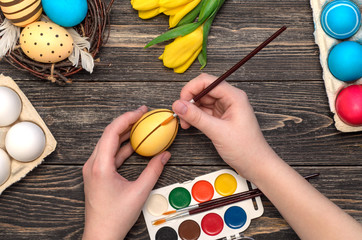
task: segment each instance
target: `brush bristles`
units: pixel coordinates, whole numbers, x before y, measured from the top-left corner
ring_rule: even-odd
[[[170,215],[176,213],[176,210],[172,210],[172,211],[165,212],[161,215]]]
[[[172,115],[160,124],[163,126],[166,125],[173,119],[174,119],[174,116]]]
[[[162,224],[166,222],[166,219],[160,219],[158,220],[154,220],[156,221],[152,222],[153,223],[151,224],[156,226]]]

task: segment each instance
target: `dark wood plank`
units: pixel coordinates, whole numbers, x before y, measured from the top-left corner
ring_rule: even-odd
[[[177,99],[181,88],[188,81],[203,72],[219,76],[284,24],[289,29],[227,79],[234,85],[246,91],[253,106],[266,139],[281,157],[301,173],[322,172],[321,176],[311,182],[320,191],[362,223],[361,197],[362,193],[362,133],[341,133],[335,130],[324,87],[319,59],[319,51],[314,41],[314,26],[309,1],[301,0],[226,1],[216,18],[209,36],[208,53],[208,65],[201,71],[196,61],[185,74],[176,74],[170,69],[165,68],[157,58],[161,54],[166,43],[159,44],[148,49],[143,48],[146,43],[168,29],[168,18],[162,15],[149,20],[140,20],[128,1],[114,1],[112,8],[110,35],[108,42],[103,46],[99,55],[101,63],[97,65],[93,74],[82,72],[73,76],[74,84],[63,88],[36,78],[11,66],[5,60],[0,61],[0,72],[14,78],[48,125],[58,142],[57,150],[46,159],[44,163],[8,189],[0,197],[0,239],[80,239],[83,229],[84,207],[83,185],[81,167],[91,153],[105,126],[117,116],[144,104],[154,108],[170,108],[173,101]],[[219,157],[209,140],[195,128],[187,131],[181,130],[171,148],[172,157],[156,187],[161,187],[193,178],[228,166]],[[269,201],[263,196],[265,212],[261,218],[254,220],[245,234],[256,239],[299,239]],[[119,171],[130,180],[135,180],[149,160],[134,154]],[[142,215],[126,239],[149,239]]]
[[[84,207],[83,185],[80,166],[55,166],[41,165],[19,182],[14,184],[5,191],[0,198],[0,239],[80,239],[83,229]],[[297,167],[296,169],[303,175],[320,172],[321,176],[310,181],[315,187],[352,216],[362,223],[362,206],[360,197],[362,193],[362,167]],[[260,239],[297,239],[295,234],[266,197],[262,197],[265,212],[261,218],[253,220],[245,235]],[[167,165],[160,179],[156,185],[157,188],[180,182],[191,180],[196,177],[227,167],[223,166],[216,166],[212,167],[202,166],[196,167]],[[148,239],[148,235],[143,217],[141,215],[137,223],[131,230],[127,239]],[[145,166],[123,166],[120,170],[121,174],[130,180],[135,180]]]
[[[293,165],[362,165],[362,152],[360,147],[362,143],[361,133],[353,133],[347,134],[338,132],[335,128],[324,91],[323,82],[264,82],[258,83],[241,82],[232,84],[246,91],[255,110],[265,137],[275,150],[289,163]],[[143,104],[147,105],[152,108],[170,108],[172,103],[179,96],[179,92],[184,83],[175,82],[161,83],[142,83],[136,82],[114,83],[76,83],[72,86],[63,88],[34,81],[30,87],[27,81],[19,81],[20,86],[39,112],[58,141],[58,146],[54,154],[46,159],[46,164],[83,164],[91,153],[103,130],[114,118],[126,111],[132,110]],[[170,150],[173,156],[170,164],[215,165],[223,164],[207,138],[195,129],[186,131],[181,129]],[[145,163],[149,160],[135,155],[130,159],[129,164]]]
[[[203,71],[199,70],[199,65],[196,61],[191,68],[183,75],[175,75],[172,70],[165,68],[157,58],[161,55],[165,44],[159,44],[148,49],[143,49],[144,45],[152,39],[166,31],[168,22],[166,16],[158,16],[154,19],[146,20],[139,19],[136,12],[132,10],[129,1],[115,1],[112,10],[112,20],[111,32],[108,42],[102,49],[99,55],[102,65],[96,67],[95,72],[91,75],[85,72],[73,76],[74,80],[79,81],[167,81],[171,79],[181,81],[187,81],[201,72],[208,72],[219,76],[274,32],[283,25],[288,25],[288,30],[261,52],[249,63],[244,66],[234,75],[230,77],[231,81],[243,80],[260,81],[284,81],[321,80],[321,74],[318,56],[318,49],[314,42],[312,13],[308,1],[283,1],[276,4],[268,1],[257,1],[253,2],[242,0],[244,1],[226,1],[215,21],[209,37],[208,52],[208,65]],[[35,81],[39,80],[17,70],[5,62],[0,64],[0,71],[19,79]],[[154,72],[158,73],[156,78]]]

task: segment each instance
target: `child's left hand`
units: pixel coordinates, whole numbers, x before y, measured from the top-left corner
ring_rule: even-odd
[[[128,112],[120,116],[107,126],[103,134],[90,157],[83,167],[84,188],[85,196],[85,225],[83,239],[123,239],[139,217],[142,208],[149,195],[160,175],[164,166],[171,156],[169,152],[164,152],[154,157],[136,181],[130,182],[119,174],[117,170],[122,164],[133,152],[133,150],[129,142],[121,147],[121,144],[129,138],[131,128],[134,123],[147,111],[147,107],[143,106],[132,112]]]

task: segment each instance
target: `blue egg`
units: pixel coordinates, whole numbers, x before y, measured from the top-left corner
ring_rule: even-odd
[[[331,73],[338,79],[342,81],[348,82],[357,80],[362,77],[362,45],[356,42],[352,41],[345,41],[338,44],[332,48],[329,54],[328,59],[328,66]]]
[[[87,0],[42,0],[43,9],[47,16],[55,23],[64,27],[72,27],[77,25],[83,21],[86,16],[88,11],[88,7]]]
[[[350,1],[346,0],[335,0],[326,5],[323,10],[321,16],[321,23],[322,27],[327,34],[332,37],[336,39],[346,39],[352,36],[359,30],[361,23],[361,12],[356,4]]]

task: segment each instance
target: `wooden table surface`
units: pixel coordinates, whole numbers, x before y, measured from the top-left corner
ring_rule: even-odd
[[[227,0],[216,18],[209,36],[208,55],[208,66],[201,71],[196,61],[185,74],[176,74],[165,68],[157,58],[163,52],[164,43],[147,49],[142,48],[148,41],[167,30],[168,19],[163,15],[150,20],[140,20],[128,1],[118,0],[113,5],[111,15],[111,29],[110,38],[99,54],[102,64],[96,67],[94,73],[81,72],[72,77],[74,83],[63,88],[38,79],[26,72],[21,72],[4,61],[0,61],[0,72],[13,78],[27,96],[46,123],[58,142],[57,149],[38,167],[21,180],[4,191],[0,198],[0,239],[80,239],[83,231],[84,213],[84,203],[82,167],[90,155],[104,128],[116,117],[126,111],[132,110],[143,104],[153,108],[169,108],[178,97],[181,88],[191,79],[204,72],[219,76],[283,25],[289,26],[286,31],[228,79],[231,84],[246,91],[254,108],[266,139],[279,155],[302,175],[320,171],[321,176],[310,181],[315,187],[362,224],[362,133],[341,133],[335,129],[324,87],[319,59],[319,50],[314,41],[312,11],[308,0],[263,0],[259,1]],[[155,188],[189,180],[195,177],[228,167],[219,156],[208,139],[196,129],[181,130],[170,149],[172,156]],[[299,239],[267,198],[262,197],[265,211],[262,217],[254,220],[244,234],[255,239]],[[120,173],[130,180],[135,180],[147,164],[149,159],[133,154],[120,169]],[[142,214],[126,239],[149,239]]]

